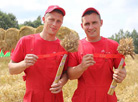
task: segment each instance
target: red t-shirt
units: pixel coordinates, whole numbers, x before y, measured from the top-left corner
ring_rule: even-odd
[[[120,58],[100,58],[94,57],[94,59],[96,63],[92,66],[88,67],[88,68],[82,75],[78,80],[78,87],[75,92],[72,99],[72,102],[117,102],[117,98],[116,98],[115,94],[112,96],[108,95],[107,93],[111,83],[113,74],[113,67],[117,68],[119,64],[120,60]],[[69,53],[69,55],[68,66],[71,67],[76,66],[81,63],[83,55],[90,54],[98,53],[101,54],[116,54],[118,53],[117,49],[118,45],[118,43],[112,40],[102,37],[102,38],[100,41],[96,42],[89,42],[84,39],[81,40],[79,45],[79,49],[78,52],[73,53]]]
[[[24,98],[24,102],[63,102],[63,99],[62,92],[61,92],[57,94],[52,94],[49,90],[53,82],[59,65],[62,57],[63,57],[63,53],[62,55],[52,56],[54,57],[49,57],[41,59],[38,59],[36,63],[32,66],[28,68],[24,71],[26,75],[25,74],[26,86],[26,92]],[[55,41],[47,41],[41,38],[40,35],[41,34],[34,34],[32,35],[24,36],[24,37],[20,39],[12,55],[11,59],[15,62],[19,62],[23,60],[24,60],[26,54],[33,54],[37,55],[50,54],[54,53],[61,52],[65,51],[63,47],[61,45],[60,47],[60,42],[58,39]],[[64,70],[66,70],[65,68]]]

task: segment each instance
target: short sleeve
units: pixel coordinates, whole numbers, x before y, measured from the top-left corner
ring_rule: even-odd
[[[68,56],[68,67],[73,67],[78,65],[79,63],[77,57],[78,59],[77,55],[77,52],[73,52],[75,53],[69,53]]]
[[[12,54],[11,59],[12,60],[15,62],[19,62],[23,60],[24,58],[24,49],[23,44],[24,46],[23,40],[25,39],[21,38],[17,43],[17,44]]]

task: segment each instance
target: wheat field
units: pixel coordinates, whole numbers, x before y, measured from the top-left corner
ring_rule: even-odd
[[[22,102],[23,97],[25,92],[25,83],[22,79],[23,73],[22,73],[18,75],[10,75],[8,71],[8,63],[10,59],[9,57],[1,58],[0,59],[0,102]],[[126,66],[127,74],[126,78],[122,83],[117,86],[116,90],[118,101],[119,102],[138,102],[138,68],[138,53],[135,57],[135,60],[133,60],[130,56],[126,57],[125,62],[126,60]],[[65,102],[71,102],[71,98],[77,86],[77,81],[75,80],[71,81],[69,80],[65,86],[63,88],[63,93]]]

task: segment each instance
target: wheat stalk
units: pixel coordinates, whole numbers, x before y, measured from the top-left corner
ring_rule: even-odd
[[[135,56],[134,49],[133,40],[131,37],[129,38],[124,39],[124,38],[119,41],[120,44],[117,49],[120,54],[125,55],[123,56],[130,55],[134,60],[134,54]],[[114,95],[113,94],[117,85],[117,83],[113,78],[113,80],[108,91],[109,96],[110,95]],[[121,58],[120,65],[119,63],[118,69],[122,69],[123,68],[124,58]]]
[[[66,51],[69,52],[74,52],[78,50],[79,41],[79,37],[72,33],[68,34],[66,34],[64,38],[61,42],[61,44],[60,42],[61,46],[63,46]],[[54,82],[54,83],[58,83],[59,80],[61,76],[64,66],[67,56],[67,54],[64,54],[63,58],[62,59],[58,68],[58,72],[57,70],[56,76]]]

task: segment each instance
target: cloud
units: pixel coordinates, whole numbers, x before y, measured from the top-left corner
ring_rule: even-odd
[[[123,28],[126,30],[131,30],[132,32],[133,29],[137,29],[138,31],[138,13],[135,13],[136,12],[138,12],[138,8],[137,10],[131,12],[134,12],[134,13],[129,13],[129,14],[126,20],[126,24],[124,25],[127,25]]]
[[[104,23],[101,29],[101,35],[106,37],[110,37],[112,35],[116,33],[121,29],[128,30],[134,29],[138,30],[138,8],[137,3],[138,5],[138,0],[0,0],[0,10],[1,10],[7,13],[12,13],[16,16],[19,23],[22,23],[27,20],[35,20],[39,15],[42,17],[45,11],[49,5],[58,5],[64,8],[66,12],[66,16],[64,18],[63,26],[65,26],[77,31],[79,34],[81,38],[85,37],[85,34],[80,25],[81,23],[81,16],[83,11],[87,8],[91,6],[97,8],[100,12]]]

